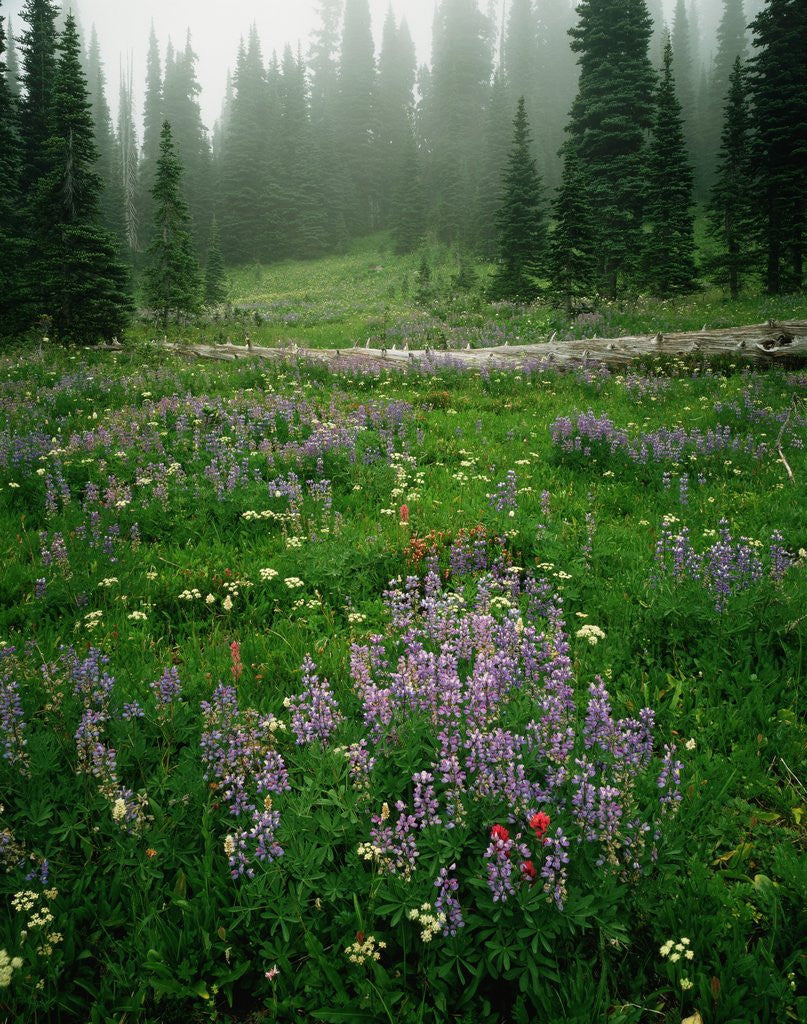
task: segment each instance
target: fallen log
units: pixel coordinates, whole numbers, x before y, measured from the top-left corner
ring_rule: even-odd
[[[295,345],[293,349],[256,347],[250,340],[249,346],[163,343],[167,349],[186,355],[231,361],[243,358],[283,360],[291,358],[324,362],[344,370],[425,363],[430,366],[449,364],[453,366],[550,369],[574,368],[594,364],[619,367],[643,358],[696,357],[705,361],[723,358],[759,364],[807,364],[807,319],[732,328],[637,336],[606,339],[555,340],[529,345],[507,345],[490,348],[438,351],[428,349],[403,351],[365,346],[342,349],[309,348]]]

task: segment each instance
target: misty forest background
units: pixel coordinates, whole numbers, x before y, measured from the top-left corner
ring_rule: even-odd
[[[778,295],[802,290],[807,185],[807,6],[800,0],[678,0],[666,22],[661,0],[512,1],[482,11],[475,0],[442,0],[436,7],[430,65],[419,66],[407,23],[388,12],[376,53],[368,0],[320,0],[318,26],[306,48],[266,54],[253,26],[235,55],[219,118],[211,131],[203,122],[193,43],[150,38],[142,120],[136,119],[132,74],[122,74],[113,119],[111,88],[96,35],[82,30],[77,6],[27,0],[19,19],[0,23],[0,332],[13,338],[37,327],[64,339],[95,341],[125,331],[135,300],[166,319],[226,300],[224,266],[319,257],[342,250],[352,240],[383,230],[398,253],[417,251],[428,236],[468,258],[496,264],[486,283],[489,296],[530,302],[540,296],[574,311],[594,298],[642,292],[663,298],[716,282],[735,295],[748,288]]]

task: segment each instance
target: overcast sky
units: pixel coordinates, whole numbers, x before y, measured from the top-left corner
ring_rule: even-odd
[[[246,35],[252,22],[257,24],[266,57],[275,49],[280,53],[287,42],[296,49],[299,40],[306,53],[310,33],[318,22],[314,0],[226,0],[218,4],[207,0],[73,0],[85,35],[89,37],[91,26],[95,23],[104,59],[112,108],[116,110],[120,62],[132,56],[137,96],[142,93],[149,28],[152,19],[162,46],[170,36],[176,46],[184,46],[186,31],[190,28],[194,48],[199,57],[198,72],[203,91],[201,101],[205,122],[210,129],[219,114],[228,66],[233,68],[240,36]],[[420,63],[429,60],[434,0],[391,0],[391,6],[398,17],[405,15],[417,47]],[[383,22],[390,0],[370,0],[375,35],[379,46]],[[2,11],[14,15],[24,6],[24,0],[5,0]],[[15,35],[21,30],[20,18],[14,17]]]

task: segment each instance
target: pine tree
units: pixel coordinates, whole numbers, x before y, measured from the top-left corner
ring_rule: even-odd
[[[673,69],[677,93],[681,106],[687,150],[691,158],[694,154],[695,120],[695,84],[693,72],[690,25],[685,0],[676,0],[673,27],[671,37],[673,57]]]
[[[143,133],[142,154],[139,172],[139,181],[137,205],[137,217],[139,225],[150,225],[154,218],[154,211],[151,187],[156,171],[156,167],[160,152],[160,140],[163,121],[163,78],[160,50],[153,22],[150,31],[146,70],[146,80],[143,113]]]
[[[238,263],[276,257],[276,241],[270,230],[267,183],[269,155],[268,134],[259,127],[266,124],[270,110],[270,94],[257,29],[252,26],[246,47],[242,43],[239,50],[234,77],[234,93],[229,121],[222,143],[218,215],[222,239],[222,249],[228,263]]]
[[[569,52],[569,32],[576,20],[575,5],[569,0],[552,0],[536,4],[538,40],[536,72],[536,112],[533,117],[537,135],[538,166],[547,187],[553,190],[560,184],[562,169],[561,151],[570,109],[576,94],[578,83],[578,69]]]
[[[6,75],[4,18],[0,15],[0,336],[13,336],[22,332],[28,325],[31,312],[26,297],[26,288],[22,269],[26,264],[27,249],[22,236],[23,225],[20,210],[19,178],[21,151],[17,129],[18,119],[16,99],[9,86]]]
[[[717,32],[717,48],[708,78],[708,87],[703,123],[703,170],[702,179],[699,183],[699,194],[705,197],[714,182],[722,125],[723,112],[729,90],[732,70],[737,56],[744,62],[747,52],[746,21],[743,8],[743,0],[723,0],[723,10]]]
[[[37,231],[38,253],[35,264],[42,287],[42,309],[51,317],[55,335],[66,340],[91,343],[120,334],[129,322],[132,310],[127,274],[117,257],[115,239],[97,223],[102,183],[94,168],[98,157],[91,110],[81,58],[81,47],[73,15],[68,13],[59,46],[59,54],[54,77],[50,135],[46,144],[46,161],[50,171],[40,180],[33,203],[34,221]]]
[[[139,184],[138,173],[138,149],[133,110],[133,90],[131,65],[125,77],[121,72],[118,119],[118,177],[123,200],[123,205],[126,243],[131,257],[140,251],[140,221],[138,205]]]
[[[513,141],[507,168],[503,181],[501,205],[497,216],[499,259],[497,273],[491,286],[495,297],[531,301],[538,293],[538,277],[541,270],[546,237],[543,190],[530,149],[531,139],[523,96],[519,101],[513,124]]]
[[[391,225],[394,199],[400,184],[403,161],[413,135],[414,100],[413,96],[416,73],[415,48],[405,20],[398,26],[391,8],[385,20],[378,68],[376,113],[379,186],[379,223],[383,228]]]
[[[171,125],[166,121],[163,125],[161,136],[160,151],[152,193],[155,209],[155,230],[149,250],[145,281],[147,301],[156,314],[164,330],[170,316],[195,313],[199,309],[200,283],[199,268],[189,230],[190,219],[187,205],[182,194],[182,169],[174,149]]]
[[[336,106],[336,121],[340,151],[347,178],[348,193],[345,198],[345,216],[350,234],[362,234],[376,227],[378,218],[378,158],[375,103],[376,89],[376,63],[368,0],[346,0],[339,68],[339,91]]]
[[[496,221],[501,199],[501,187],[507,165],[510,146],[512,141],[511,94],[502,74],[498,69],[494,76],[485,113],[483,138],[479,156],[478,191],[473,233],[470,239],[478,252],[488,258],[495,259],[498,252],[498,233]]]
[[[214,215],[209,238],[204,280],[204,301],[206,306],[219,306],[227,300],[227,285],[217,220]]]
[[[643,250],[643,277],[652,293],[662,298],[693,289],[695,276],[692,201],[693,175],[687,159],[682,126],[681,107],[677,97],[672,66],[672,49],[669,37],[665,41],[661,76],[657,96],[655,117],[648,157],[646,211],[649,227]]]
[[[637,259],[641,251],[645,176],[645,134],[652,121],[655,76],[647,54],[653,26],[643,0],[580,0],[578,24],[571,30],[573,52],[579,53],[580,80],[568,130],[590,186],[589,198],[598,226],[599,277],[604,294],[614,299],[621,283],[630,280],[635,274]]]
[[[16,47],[13,30],[12,18],[8,17],[8,30],[6,38],[6,78],[8,91],[15,101],[19,101],[20,97],[20,75],[19,66],[16,53]]]
[[[564,148],[564,164],[561,184],[553,204],[554,227],[548,238],[548,269],[552,293],[562,301],[569,313],[573,312],[575,300],[592,295],[596,288],[597,262],[595,254],[596,234],[593,214],[588,198],[590,190],[582,165],[573,146],[569,142]]]
[[[772,294],[802,289],[804,282],[804,249],[807,226],[807,62],[807,6],[803,0],[768,0],[767,6],[752,24],[755,52],[751,62],[750,80],[756,133],[755,162],[760,181],[759,224],[766,255],[766,288]]]
[[[103,187],[100,202],[100,219],[103,226],[123,243],[126,235],[122,181],[119,173],[120,154],[112,123],[110,110],[106,95],[106,82],[96,30],[93,25],[87,59],[87,83],[92,106],[92,114],[95,131],[95,144],[99,155],[95,168],[101,179]]]
[[[396,253],[400,254],[413,252],[420,245],[426,232],[426,203],[421,164],[415,141],[413,137],[409,142],[401,163],[401,175],[393,198],[392,223]]]
[[[711,192],[708,210],[708,227],[710,235],[718,246],[718,251],[708,261],[709,274],[717,283],[728,286],[732,299],[737,297],[747,276],[753,269],[756,259],[754,239],[754,213],[757,200],[752,168],[750,122],[743,68],[738,55],[731,76],[729,93],[726,104],[716,180]]]
[[[28,26],[20,40],[22,59],[22,82],[24,94],[21,104],[22,141],[23,145],[22,173],[29,189],[33,189],[41,177],[48,171],[46,145],[50,133],[56,62],[57,34],[55,24],[58,8],[51,0],[28,0],[20,15]]]

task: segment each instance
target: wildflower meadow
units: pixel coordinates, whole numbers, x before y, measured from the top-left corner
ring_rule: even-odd
[[[616,371],[592,365],[574,372],[459,370],[438,353],[423,365],[348,374],[289,358],[273,364],[182,361],[154,346],[116,352],[57,350],[0,361],[0,899],[0,1020],[10,1022],[515,1022],[746,1024],[804,1020],[807,1012],[804,707],[807,618],[807,374],[799,367],[759,369],[681,361]]]

